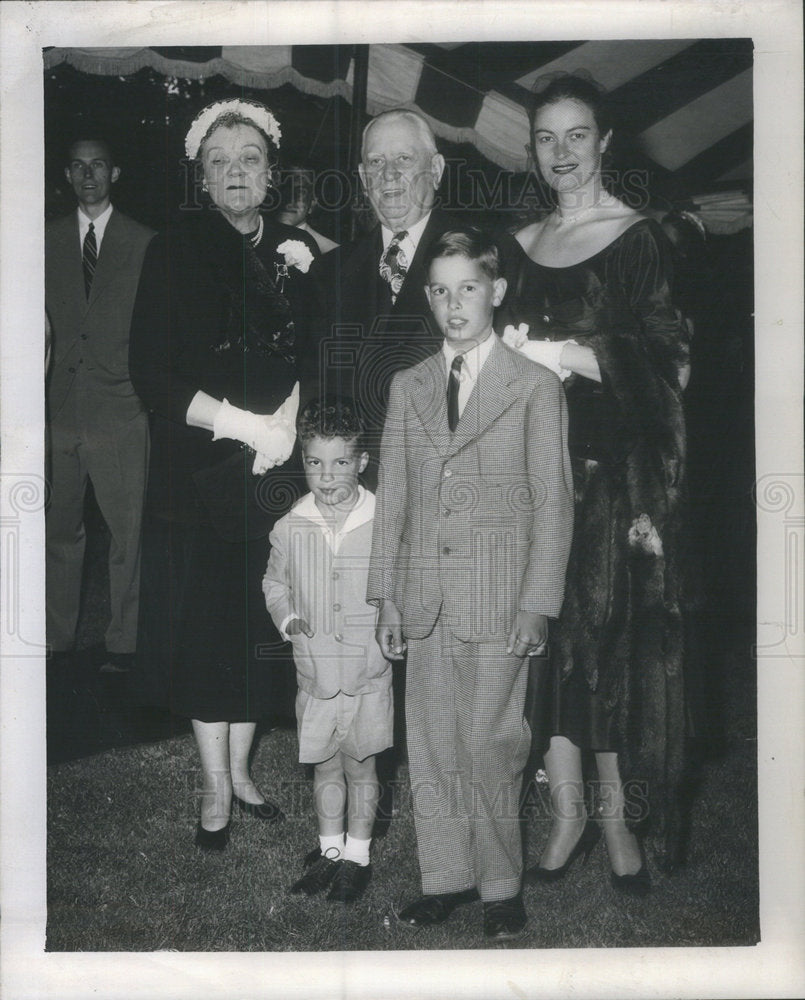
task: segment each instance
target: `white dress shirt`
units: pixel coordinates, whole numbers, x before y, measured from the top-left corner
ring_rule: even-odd
[[[79,241],[83,254],[83,243],[89,228],[90,223],[94,223],[94,231],[96,240],[97,254],[100,254],[101,246],[106,227],[113,211],[113,207],[110,203],[106,210],[99,216],[95,219],[91,219],[81,210],[80,205],[77,211],[79,230]]]
[[[463,362],[460,374],[458,400],[458,411],[460,417],[472,392],[480,371],[487,359],[492,349],[495,336],[494,332],[490,332],[489,336],[481,343],[465,351],[456,349],[445,340],[442,349],[446,365],[446,376],[449,380],[451,365],[456,355],[463,354]]]

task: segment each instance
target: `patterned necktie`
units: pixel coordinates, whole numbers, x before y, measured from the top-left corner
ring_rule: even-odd
[[[448,425],[451,432],[455,432],[459,419],[459,390],[461,379],[461,370],[463,362],[463,355],[457,353],[452,362],[448,379],[447,396],[447,405]]]
[[[94,225],[91,221],[83,243],[82,259],[83,267],[85,290],[86,297],[89,298],[92,283],[97,263],[97,243],[94,229]]]
[[[392,303],[396,301],[408,269],[409,263],[401,244],[408,234],[406,229],[395,234],[380,259],[379,271],[384,280],[390,284]]]

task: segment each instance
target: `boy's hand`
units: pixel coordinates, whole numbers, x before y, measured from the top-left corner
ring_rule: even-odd
[[[384,600],[381,605],[376,626],[375,638],[385,658],[389,660],[402,660],[406,650],[406,644],[402,636],[401,615],[395,604],[388,600]]]
[[[547,648],[548,628],[548,621],[546,616],[538,613],[532,613],[520,610],[517,614],[507,644],[507,653],[520,657],[528,656],[544,655]]]
[[[314,637],[314,632],[304,619],[295,618],[290,620],[284,630],[287,635],[296,635],[303,633],[309,638]]]

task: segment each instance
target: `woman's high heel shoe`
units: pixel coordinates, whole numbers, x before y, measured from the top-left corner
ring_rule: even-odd
[[[199,820],[196,830],[195,839],[195,845],[204,851],[211,852],[222,852],[226,847],[229,841],[230,825],[228,822],[222,829],[211,831],[205,829]]]
[[[249,803],[233,794],[233,802],[241,812],[259,819],[269,822],[278,822],[285,819],[284,813],[277,805],[267,800],[265,802],[258,804]]]
[[[599,826],[591,820],[587,820],[586,824],[578,841],[563,864],[559,868],[548,869],[541,866],[533,866],[525,872],[524,881],[529,884],[542,884],[555,882],[565,876],[570,870],[577,858],[582,857],[582,865],[586,864],[593,849],[602,835]]]
[[[651,881],[649,871],[644,862],[638,872],[631,874],[618,875],[613,871],[611,871],[611,880],[613,887],[621,893],[638,897],[643,897],[647,895],[651,892]]]

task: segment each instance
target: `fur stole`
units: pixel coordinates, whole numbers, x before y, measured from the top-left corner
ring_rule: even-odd
[[[666,356],[636,330],[613,327],[588,339],[598,359],[608,411],[613,415],[618,445],[609,462],[574,461],[577,491],[576,524],[568,572],[566,596],[555,647],[561,677],[581,669],[590,690],[597,692],[611,718],[610,730],[627,792],[627,816],[647,834],[659,864],[667,870],[678,861],[681,828],[680,791],[685,775],[686,717],[683,666],[685,651],[684,589],[687,570],[683,527],[685,434],[681,392],[678,386],[671,338]]]

